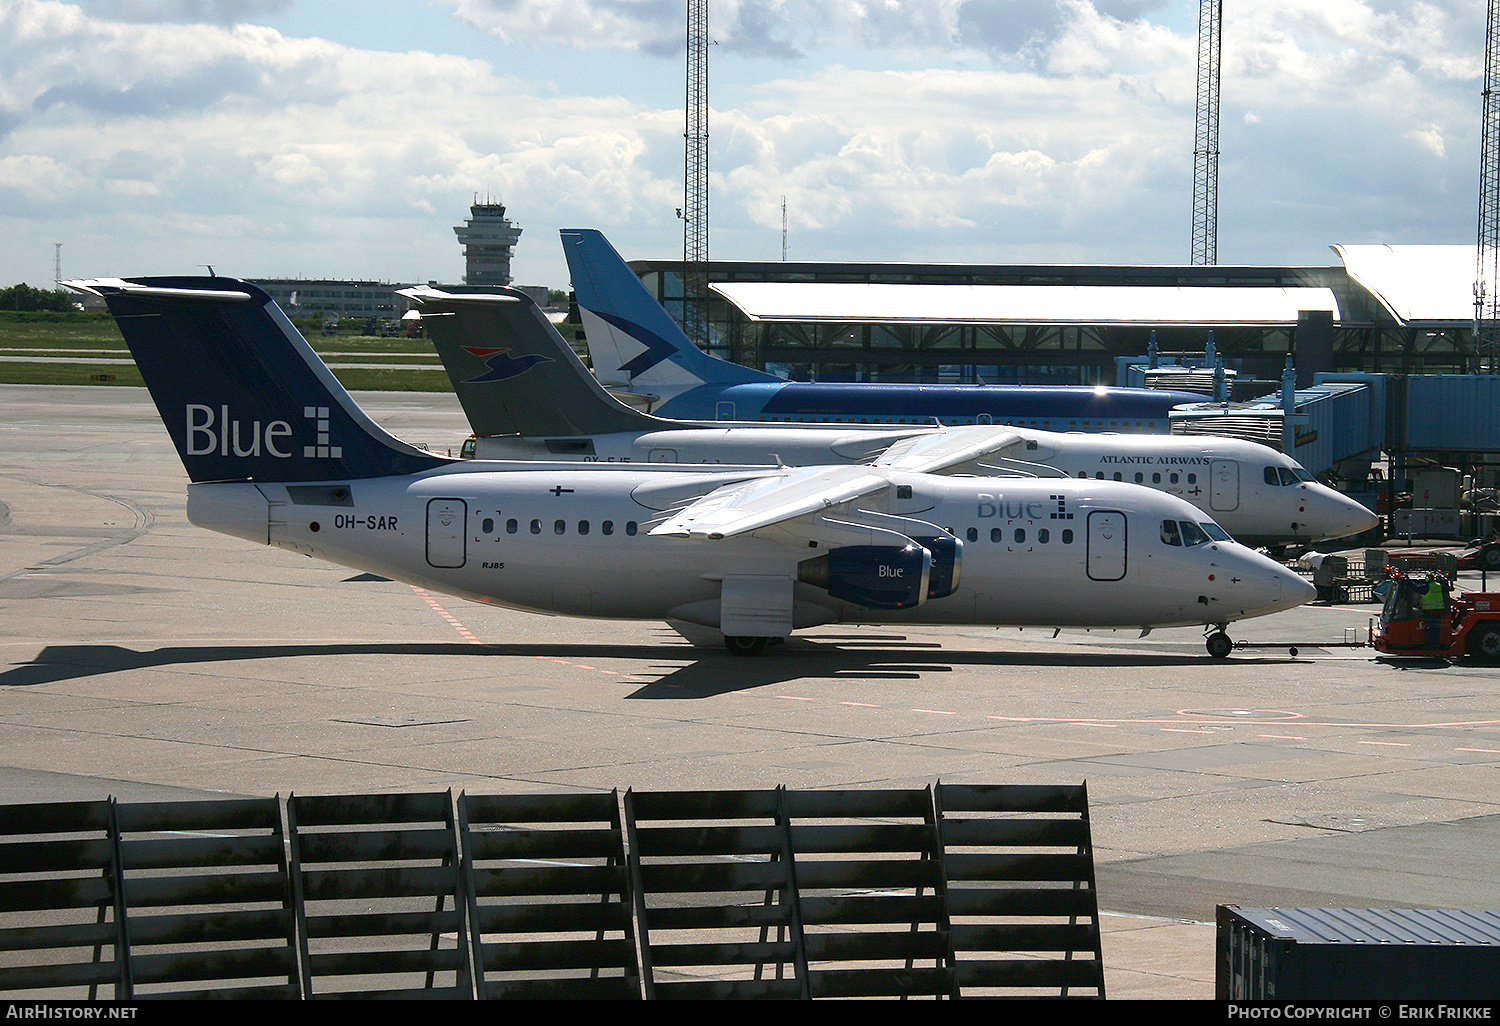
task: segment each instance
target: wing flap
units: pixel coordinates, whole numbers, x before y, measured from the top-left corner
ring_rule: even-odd
[[[698,540],[715,540],[742,535],[827,509],[882,489],[890,483],[884,475],[862,466],[802,468],[768,478],[728,485],[714,491],[692,503],[651,530],[650,535]]]

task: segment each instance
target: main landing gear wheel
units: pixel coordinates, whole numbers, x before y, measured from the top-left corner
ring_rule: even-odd
[[[756,656],[762,653],[770,643],[771,639],[767,637],[729,636],[725,635],[724,642],[726,649],[735,656],[746,657]]]
[[[1206,637],[1206,647],[1210,656],[1215,659],[1225,659],[1233,649],[1233,642],[1223,630],[1215,630]]]

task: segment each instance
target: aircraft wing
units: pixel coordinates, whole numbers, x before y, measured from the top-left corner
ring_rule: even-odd
[[[893,444],[872,462],[874,466],[907,472],[940,473],[986,457],[1000,455],[1025,443],[1026,439],[1019,433],[990,426],[972,426],[945,430],[903,439]]]
[[[799,468],[786,473],[733,484],[714,490],[676,513],[650,531],[650,535],[699,540],[717,540],[746,534],[803,516],[816,513],[880,490],[889,484],[887,477],[864,466],[844,466]]]

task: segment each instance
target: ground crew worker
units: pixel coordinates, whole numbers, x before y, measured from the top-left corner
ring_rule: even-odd
[[[1447,599],[1446,582],[1438,574],[1432,574],[1428,578],[1424,587],[1419,590],[1418,595],[1423,614],[1427,646],[1436,648],[1440,641],[1442,617],[1446,609]]]

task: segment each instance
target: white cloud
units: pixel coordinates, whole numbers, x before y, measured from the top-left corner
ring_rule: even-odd
[[[0,0],[0,232],[27,243],[0,253],[0,283],[35,276],[20,260],[49,260],[56,239],[92,274],[187,269],[204,261],[252,275],[313,274],[415,280],[458,277],[461,255],[451,231],[475,194],[499,197],[526,231],[516,260],[525,281],[564,285],[556,227],[601,226],[627,256],[672,256],[680,247],[682,112],[643,83],[681,74],[681,58],[619,55],[681,51],[683,5],[677,0],[443,0],[456,18],[494,34],[493,59],[401,50],[401,25],[388,26],[388,51],[284,34],[246,20],[283,4],[129,2],[78,6],[44,0]],[[710,129],[712,255],[731,259],[777,253],[783,195],[801,258],[1184,262],[1189,248],[1196,19],[1190,0],[805,0],[723,0],[712,4],[716,87]],[[1477,186],[1478,94],[1483,17],[1460,0],[1269,0],[1225,7],[1219,254],[1228,261],[1323,261],[1328,243],[1392,237],[1417,242],[1465,241]],[[523,47],[568,43],[553,78],[511,76]],[[635,75],[576,96],[568,88],[586,75],[591,49]]]

